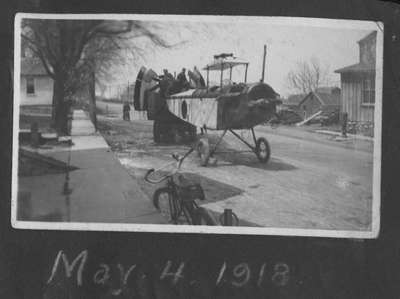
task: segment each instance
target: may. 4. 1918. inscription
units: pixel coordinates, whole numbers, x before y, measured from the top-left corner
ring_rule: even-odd
[[[115,265],[99,263],[93,273],[88,274],[85,270],[89,256],[88,250],[83,250],[71,261],[61,249],[56,256],[48,279],[46,284],[51,284],[57,280],[58,275],[65,275],[67,279],[76,282],[76,286],[80,287],[84,285],[83,275],[89,275],[90,280],[96,285],[101,286],[107,285],[110,281],[118,281],[117,285],[113,284],[114,286],[110,293],[116,296],[120,295],[123,291],[130,288],[130,284],[134,284],[133,280],[142,280],[146,279],[146,273],[136,264],[125,265],[118,263]],[[282,287],[288,284],[290,277],[290,268],[287,264],[282,262],[270,263],[265,262],[260,264],[255,268],[251,268],[248,262],[244,262],[230,265],[228,262],[224,261],[219,267],[218,273],[209,279],[214,281],[215,286],[222,286],[227,284],[233,287],[238,288],[244,287],[250,283],[260,288],[267,282],[271,283],[277,287]],[[162,267],[160,272],[154,276],[157,280],[168,282],[172,287],[186,280],[189,275],[186,275],[187,263],[183,262],[174,262],[168,259]],[[200,283],[192,279],[187,282],[191,285]]]

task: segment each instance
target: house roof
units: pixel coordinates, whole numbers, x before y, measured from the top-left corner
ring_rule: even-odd
[[[375,67],[373,65],[369,65],[361,63],[357,63],[357,64],[352,65],[336,70],[335,69],[335,73],[354,73],[367,72],[371,72],[375,71]]]
[[[294,95],[290,95],[284,102],[284,104],[289,105],[297,105],[304,99],[306,95],[304,94],[292,94]]]
[[[302,101],[298,103],[299,107],[304,101],[306,101],[309,96],[313,94],[316,98],[320,101],[321,105],[328,106],[336,106],[340,105],[340,93],[332,93],[318,92],[312,91],[304,97]]]
[[[317,87],[315,91],[319,93],[329,93],[340,92],[340,88],[339,87],[323,86],[321,87]]]
[[[366,73],[375,71],[375,65],[373,64],[363,63],[361,59],[361,52],[360,54],[360,60],[358,63],[335,70],[335,73]],[[372,32],[368,34],[357,42],[361,44],[373,38],[376,38],[376,31],[372,31]]]
[[[21,75],[37,75],[46,76],[48,75],[42,63],[39,59],[30,57],[28,58],[22,58],[21,61]]]
[[[314,94],[322,101],[324,105],[335,105],[335,106],[340,104],[340,93],[323,93],[315,92]]]

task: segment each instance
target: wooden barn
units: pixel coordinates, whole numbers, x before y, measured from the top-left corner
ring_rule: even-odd
[[[306,119],[318,112],[321,111],[324,113],[328,113],[340,110],[340,89],[337,87],[321,87],[323,88],[318,88],[314,91],[309,92],[299,103],[297,109],[298,113],[305,119]]]
[[[374,117],[375,91],[376,39],[377,31],[373,31],[363,38],[358,41],[359,49],[359,62],[355,64],[336,70],[335,72],[340,74],[341,78],[341,112],[347,113],[350,128],[357,132],[365,133],[371,136],[373,131]]]
[[[283,99],[282,104],[280,108],[283,109],[289,109],[293,110],[297,112],[298,104],[304,99],[305,95],[306,94],[291,94],[293,95],[289,95],[286,99]]]
[[[286,100],[284,100],[282,104],[286,107],[285,108],[296,110],[300,102],[304,99],[305,95],[304,93],[299,93],[301,94],[293,94],[289,96]]]

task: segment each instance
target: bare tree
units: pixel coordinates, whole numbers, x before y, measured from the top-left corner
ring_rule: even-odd
[[[297,92],[306,94],[311,91],[315,90],[322,85],[329,83],[329,67],[326,65],[321,65],[318,59],[313,58],[309,61],[302,61],[297,63],[295,69],[289,72],[287,76],[287,84],[289,88]]]
[[[59,133],[67,134],[67,116],[71,100],[73,96],[83,83],[94,80],[93,74],[98,73],[100,77],[105,74],[111,63],[115,62],[118,57],[117,53],[121,49],[123,42],[142,37],[150,39],[155,45],[168,47],[167,43],[153,31],[148,23],[142,21],[84,20],[28,19],[24,19],[22,25],[22,37],[32,51],[41,61],[48,75],[54,80],[53,93],[53,124]]]

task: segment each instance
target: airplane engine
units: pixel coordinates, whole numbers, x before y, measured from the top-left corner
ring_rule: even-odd
[[[245,129],[253,127],[271,118],[276,112],[276,105],[280,102],[278,99],[278,94],[268,85],[264,83],[248,84],[238,95],[231,93],[225,94],[218,99],[222,112],[220,125],[220,129],[230,128],[235,129]]]

